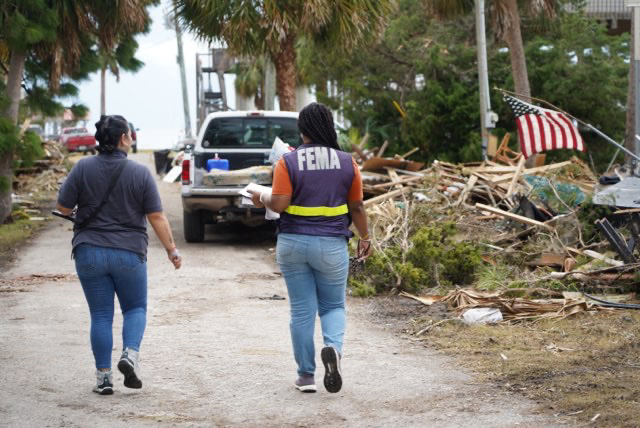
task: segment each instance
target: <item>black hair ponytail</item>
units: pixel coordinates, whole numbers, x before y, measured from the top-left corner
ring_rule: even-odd
[[[127,134],[129,130],[128,122],[125,118],[119,115],[112,115],[108,116],[102,115],[99,121],[95,123],[96,130],[95,137],[99,144],[96,148],[97,151],[101,153],[113,153],[117,148],[123,134]]]
[[[307,137],[310,138],[313,143],[322,145],[333,149],[340,150],[338,143],[331,110],[324,104],[314,102],[306,106],[300,111],[298,119],[298,127],[300,132]]]

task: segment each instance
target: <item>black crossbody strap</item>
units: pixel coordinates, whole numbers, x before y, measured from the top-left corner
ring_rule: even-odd
[[[107,189],[100,203],[91,213],[91,214],[80,223],[76,223],[76,226],[80,228],[86,227],[97,215],[101,210],[108,200],[110,195],[122,173],[128,162],[128,160],[121,161],[121,163],[111,176],[111,180]]]

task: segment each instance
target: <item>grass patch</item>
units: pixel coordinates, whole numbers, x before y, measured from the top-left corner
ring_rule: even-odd
[[[10,224],[0,225],[0,251],[6,251],[11,249],[23,242],[31,236],[35,230],[39,229],[39,225],[33,223],[26,219],[22,219]]]
[[[38,230],[46,223],[44,222],[32,222],[27,219],[21,218],[23,219],[17,219],[11,223],[4,224],[0,225],[0,266],[4,267],[13,257],[18,249]]]
[[[599,413],[597,424],[601,426],[622,427],[636,427],[640,418],[640,314],[636,311],[609,311],[591,315],[585,314],[560,321],[547,321],[531,324],[484,326],[471,326],[459,323],[445,323],[433,329],[424,337],[427,344],[459,358],[459,363],[475,370],[482,379],[497,383],[499,387],[521,393],[543,404],[550,412],[563,415],[579,412],[574,416],[579,424],[586,424]]]

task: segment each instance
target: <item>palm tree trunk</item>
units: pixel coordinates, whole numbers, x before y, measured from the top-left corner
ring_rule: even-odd
[[[276,71],[276,89],[279,100],[280,111],[296,111],[296,66],[295,35],[289,33],[281,43],[279,52],[276,55],[274,60]]]
[[[10,60],[6,91],[9,99],[9,105],[3,113],[4,117],[8,118],[13,125],[17,126],[23,76],[26,57],[26,51],[22,50],[13,50]],[[9,150],[0,155],[0,224],[4,223],[11,212],[12,205],[11,200],[13,173],[12,169],[13,151]]]
[[[635,111],[636,107],[635,96],[635,79],[634,64],[635,60],[634,55],[634,46],[635,40],[633,31],[631,31],[630,52],[630,63],[628,77],[628,88],[626,108],[625,134],[624,147],[633,153],[635,153],[635,136],[637,132],[635,128]],[[625,162],[629,162],[632,157],[625,153]],[[633,27],[633,12],[632,14],[632,29]]]
[[[106,67],[104,64],[101,69],[101,93],[100,91],[101,99],[101,115],[106,115]]]
[[[528,77],[526,61],[520,26],[520,17],[518,7],[517,0],[505,0],[509,13],[513,19],[508,27],[505,29],[504,40],[509,49],[515,92],[528,97],[531,95]]]
[[[507,11],[511,18],[510,23],[505,29],[503,38],[509,49],[515,92],[525,97],[530,97],[531,93],[529,82],[525,55],[521,32],[520,21],[520,17],[517,0],[505,0],[504,2],[507,7]],[[536,162],[536,154],[527,159],[526,166],[529,167],[534,166]],[[530,101],[526,98],[525,101]]]

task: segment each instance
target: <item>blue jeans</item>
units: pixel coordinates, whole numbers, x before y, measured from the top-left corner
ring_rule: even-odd
[[[91,319],[90,339],[97,369],[111,368],[111,356],[113,345],[112,327],[114,314],[114,294],[117,295],[123,315],[123,349],[127,347],[139,351],[146,324],[147,294],[147,276],[146,261],[143,255],[126,250],[80,244],[74,251],[76,269],[89,307]]]
[[[295,360],[298,366],[298,375],[315,373],[314,331],[316,314],[320,316],[323,337],[325,346],[334,346],[341,354],[346,321],[345,305],[346,297],[346,286],[349,262],[348,257],[347,240],[343,237],[327,237],[291,234],[279,234],[277,245],[277,261],[284,276],[288,291],[291,310],[290,327]]]

